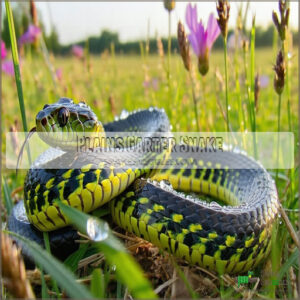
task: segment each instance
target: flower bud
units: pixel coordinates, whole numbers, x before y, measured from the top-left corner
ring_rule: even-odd
[[[164,5],[165,9],[169,11],[169,12],[173,10],[175,7],[175,0],[164,0]]]
[[[201,75],[206,75],[209,69],[209,66],[208,51],[206,55],[202,57],[202,56],[199,57],[198,62],[198,69]]]

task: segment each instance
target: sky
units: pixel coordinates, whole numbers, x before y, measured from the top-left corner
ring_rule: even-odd
[[[122,42],[145,38],[149,30],[149,37],[155,37],[157,32],[159,36],[167,36],[168,32],[168,15],[161,1],[151,2],[112,2],[35,2],[42,16],[42,17],[48,33],[54,24],[59,34],[60,42],[64,44],[74,43],[84,39],[89,36],[99,36],[102,29],[108,29],[119,33],[119,37]],[[250,27],[252,17],[255,13],[256,17],[256,23],[261,25],[266,26],[272,22],[272,9],[278,11],[278,2],[257,2],[251,1],[247,23]],[[171,18],[171,31],[174,36],[176,33],[178,20],[185,21],[185,9],[188,2],[177,2]],[[210,13],[214,12],[216,16],[215,1],[210,1],[206,2],[198,1],[197,5],[198,9],[198,16],[206,22]],[[298,2],[291,2],[291,6],[290,24],[294,29],[298,28]],[[231,14],[229,26],[234,26],[238,9],[242,2],[231,2]],[[247,3],[243,2],[244,9]]]

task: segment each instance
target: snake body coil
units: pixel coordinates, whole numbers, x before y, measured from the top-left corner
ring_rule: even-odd
[[[213,156],[195,151],[189,159],[196,167],[192,169],[172,167],[160,170],[153,175],[151,168],[127,168],[114,165],[108,154],[92,153],[88,155],[73,158],[68,169],[47,169],[47,165],[38,169],[30,169],[27,175],[24,188],[26,212],[29,222],[42,231],[50,231],[70,224],[55,203],[56,199],[88,213],[109,201],[112,218],[121,227],[151,242],[161,248],[191,263],[213,270],[230,273],[244,272],[252,269],[269,254],[272,227],[278,213],[278,202],[275,184],[265,169],[252,159],[240,153],[225,151]],[[169,120],[163,111],[155,109],[141,111],[131,114],[123,120],[116,121],[103,126],[97,121],[96,117],[85,104],[76,105],[71,100],[63,98],[55,104],[48,106],[37,115],[37,130],[45,132],[59,128],[71,131],[75,125],[76,130],[88,123],[90,132],[94,130],[99,133],[107,131],[169,131]],[[221,206],[214,202],[210,203],[176,192],[164,180],[168,181],[176,190],[205,194],[216,198],[232,206]],[[137,159],[136,153],[120,152],[120,157],[126,159]],[[49,162],[53,165],[58,165],[67,158],[65,154]],[[77,168],[76,161],[84,161],[84,167]],[[238,162],[242,166],[239,170],[231,168]],[[177,153],[177,157],[172,153],[170,159],[181,160]],[[151,177],[151,181],[140,178]]]

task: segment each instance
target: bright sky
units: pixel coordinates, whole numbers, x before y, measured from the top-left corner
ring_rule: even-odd
[[[168,17],[161,1],[154,2],[35,2],[42,15],[48,32],[51,27],[51,23],[55,25],[58,31],[61,43],[66,44],[82,40],[91,35],[98,36],[103,29],[107,29],[118,32],[121,41],[125,41],[145,38],[149,27],[150,36],[155,36],[156,31],[161,36],[167,36],[168,32]],[[247,25],[250,26],[252,17],[255,13],[256,17],[256,23],[265,26],[272,22],[272,9],[278,11],[278,2],[257,2],[251,1],[250,6]],[[176,35],[177,23],[180,20],[185,21],[185,9],[188,2],[176,2],[175,10],[172,13],[172,34]],[[198,16],[207,21],[210,12],[216,13],[216,5],[214,0],[207,2],[198,2]],[[298,28],[298,2],[291,2],[290,7],[291,7],[290,24],[294,29]],[[238,2],[231,2],[231,9],[230,26],[234,25],[236,18],[238,7],[242,3]],[[243,2],[243,6],[246,7],[246,2]]]

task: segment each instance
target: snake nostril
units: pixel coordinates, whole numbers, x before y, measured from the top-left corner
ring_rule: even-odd
[[[41,120],[41,124],[44,126],[46,126],[47,122],[47,120],[48,119],[44,118]]]

